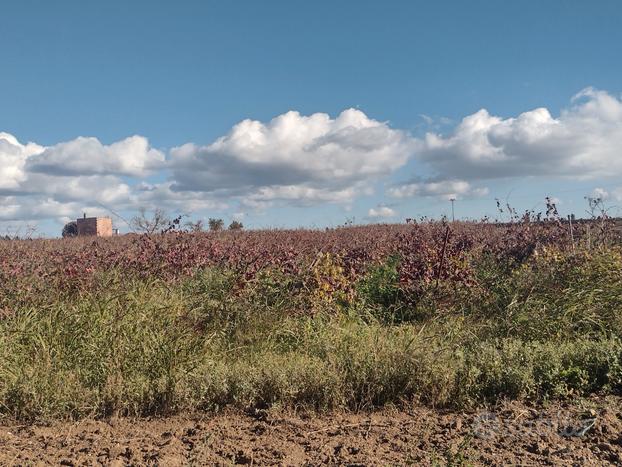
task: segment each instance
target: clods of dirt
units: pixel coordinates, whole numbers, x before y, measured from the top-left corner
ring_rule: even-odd
[[[272,465],[287,466],[328,464],[356,466],[381,465],[461,465],[611,465],[622,465],[622,397],[608,397],[534,407],[514,402],[506,402],[492,408],[470,412],[441,411],[422,407],[361,413],[338,412],[320,415],[305,413],[294,414],[267,410],[260,418],[248,413],[233,412],[210,416],[205,414],[184,414],[165,418],[137,419],[121,418],[102,421],[93,420],[47,425],[0,425],[0,465],[62,465],[69,466],[102,465],[126,466],[133,465]]]

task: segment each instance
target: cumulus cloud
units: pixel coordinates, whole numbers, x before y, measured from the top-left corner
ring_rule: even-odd
[[[556,118],[545,108],[538,108],[510,118],[494,116],[484,109],[464,118],[451,134],[447,136],[431,133],[417,141],[417,156],[420,161],[430,165],[440,176],[450,179],[455,178],[470,180],[522,176],[566,176],[579,178],[604,177],[622,174],[622,158],[619,151],[622,146],[622,100],[606,92],[587,88],[573,97],[570,108],[566,109]]]
[[[144,207],[155,208],[159,207],[177,213],[189,214],[203,210],[222,210],[228,207],[227,203],[223,200],[206,196],[205,193],[190,191],[182,192],[171,190],[172,182],[168,182],[153,184],[142,182],[134,187],[132,191],[132,198],[131,202],[133,207],[144,206]]]
[[[622,201],[622,187],[615,188],[612,190],[607,190],[603,188],[598,187],[591,191],[590,197],[594,199],[599,199],[603,201]]]
[[[244,213],[279,205],[302,206],[337,202],[347,208],[363,195],[370,195],[381,180],[410,164],[412,181],[390,185],[385,194],[399,200],[414,197],[463,198],[485,196],[487,180],[515,177],[561,176],[575,179],[622,176],[622,98],[603,91],[586,88],[573,97],[568,107],[555,117],[547,108],[537,108],[512,117],[496,116],[484,109],[465,117],[448,133],[439,133],[451,123],[446,119],[421,115],[429,131],[421,139],[369,117],[359,110],[349,109],[334,117],[320,112],[306,116],[292,110],[269,121],[243,120],[227,133],[206,145],[187,143],[170,150],[167,157],[142,136],[132,136],[110,144],[102,144],[97,138],[83,137],[46,147],[31,142],[23,143],[9,133],[0,133],[0,220],[25,220],[46,218],[73,218],[86,207],[109,206],[113,209],[131,211],[140,206],[161,207],[175,213],[194,213],[232,208],[232,212]],[[369,218],[389,218],[398,214],[382,204],[368,211]],[[622,200],[622,189],[607,191],[596,191],[602,199]]]
[[[84,205],[78,203],[63,203],[48,197],[34,196],[30,197],[6,196],[0,197],[0,220],[5,221],[40,220],[58,218],[65,216],[77,217],[77,213]]]
[[[397,216],[397,212],[391,208],[386,206],[379,206],[375,208],[370,208],[368,212],[368,217],[376,219],[381,218],[392,218]]]
[[[47,148],[34,143],[21,144],[16,137],[7,133],[0,133],[0,220],[15,221],[26,221],[56,218],[75,217],[86,208],[92,213],[99,212],[104,205],[116,208],[133,207],[139,198],[132,187],[121,178],[122,174],[145,173],[155,164],[163,162],[163,153],[150,149],[146,139],[142,137],[132,137],[108,146],[103,145],[93,138],[81,138]]]
[[[596,187],[592,192],[590,196],[593,198],[598,199],[606,200],[610,198],[612,196],[611,195],[606,189]]]
[[[26,179],[26,174],[24,168],[26,160],[31,156],[42,152],[44,148],[34,143],[21,144],[14,136],[0,131],[0,192],[5,191],[11,191],[19,189],[19,184]]]
[[[95,202],[107,204],[126,202],[129,200],[132,191],[130,186],[122,181],[119,177],[111,176],[51,176],[43,174],[35,173],[28,175],[27,179],[20,186],[20,195],[35,195],[39,194],[52,197],[57,200],[65,202],[72,201]]]
[[[307,184],[300,185],[274,186],[259,188],[254,192],[241,198],[242,204],[248,207],[255,208],[266,208],[272,206],[275,201],[282,201],[292,205],[303,206],[308,206],[319,203],[339,203],[344,204],[353,202],[357,196],[363,193],[369,193],[369,189],[357,184],[353,186],[342,189],[326,188],[316,188]]]
[[[141,136],[132,136],[109,145],[102,144],[96,137],[79,137],[71,141],[57,144],[46,148],[41,152],[27,159],[27,169],[32,172],[44,173],[50,175],[115,175],[144,176],[162,167],[165,158],[163,153],[150,147],[148,140]]]
[[[388,190],[389,195],[398,198],[405,198],[421,196],[424,197],[438,197],[444,199],[459,199],[469,197],[476,197],[488,194],[488,188],[477,188],[472,186],[469,182],[462,180],[441,180],[439,181],[428,181],[408,183],[393,187]]]
[[[267,123],[251,120],[245,120],[235,125],[229,133],[208,146],[184,145],[171,150],[171,166],[175,182],[172,188],[179,191],[191,190],[246,197],[247,202],[259,201],[264,202],[281,199],[314,202],[350,200],[361,186],[394,171],[405,164],[413,150],[413,140],[404,132],[390,128],[387,124],[369,118],[360,110],[348,109],[334,119],[323,113],[304,116],[292,111],[279,116]]]

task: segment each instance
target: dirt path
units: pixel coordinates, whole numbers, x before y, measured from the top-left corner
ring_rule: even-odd
[[[200,414],[136,420],[124,418],[101,421],[90,420],[46,426],[5,425],[0,427],[0,465],[7,465],[227,465],[238,464],[261,465],[312,465],[325,464],[359,466],[372,465],[462,465],[517,465],[622,465],[622,398],[609,397],[568,404],[556,404],[537,409],[517,403],[505,403],[493,410],[468,413],[451,413],[418,407],[400,411],[385,410],[371,413],[336,413],[318,416],[271,411],[252,414],[232,413],[210,416]]]

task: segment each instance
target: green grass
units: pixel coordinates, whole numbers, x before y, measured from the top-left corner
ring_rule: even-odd
[[[101,276],[98,288],[85,292],[61,292],[50,288],[45,299],[20,299],[18,309],[0,319],[0,415],[21,420],[89,417],[93,416],[161,414],[182,411],[279,406],[328,409],[341,407],[359,409],[416,401],[433,406],[468,408],[503,397],[530,400],[571,397],[596,392],[618,392],[622,387],[622,258],[617,248],[572,255],[552,252],[521,266],[495,271],[487,261],[480,262],[480,287],[467,291],[448,288],[430,291],[428,300],[413,307],[397,289],[396,258],[373,269],[357,284],[355,298],[349,302],[321,300],[320,304],[292,278],[267,273],[243,290],[235,289],[235,278],[229,271],[205,270],[181,283],[121,277],[113,271]]]

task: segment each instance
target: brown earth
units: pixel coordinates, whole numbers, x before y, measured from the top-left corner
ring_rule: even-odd
[[[326,464],[355,466],[376,465],[622,465],[622,397],[601,397],[567,403],[558,403],[538,407],[512,402],[502,403],[492,409],[458,413],[417,407],[372,412],[319,414],[295,413],[272,410],[249,414],[234,412],[210,416],[205,414],[179,415],[164,418],[88,420],[47,425],[0,425],[0,465],[227,465],[238,464],[261,465],[311,465]]]

